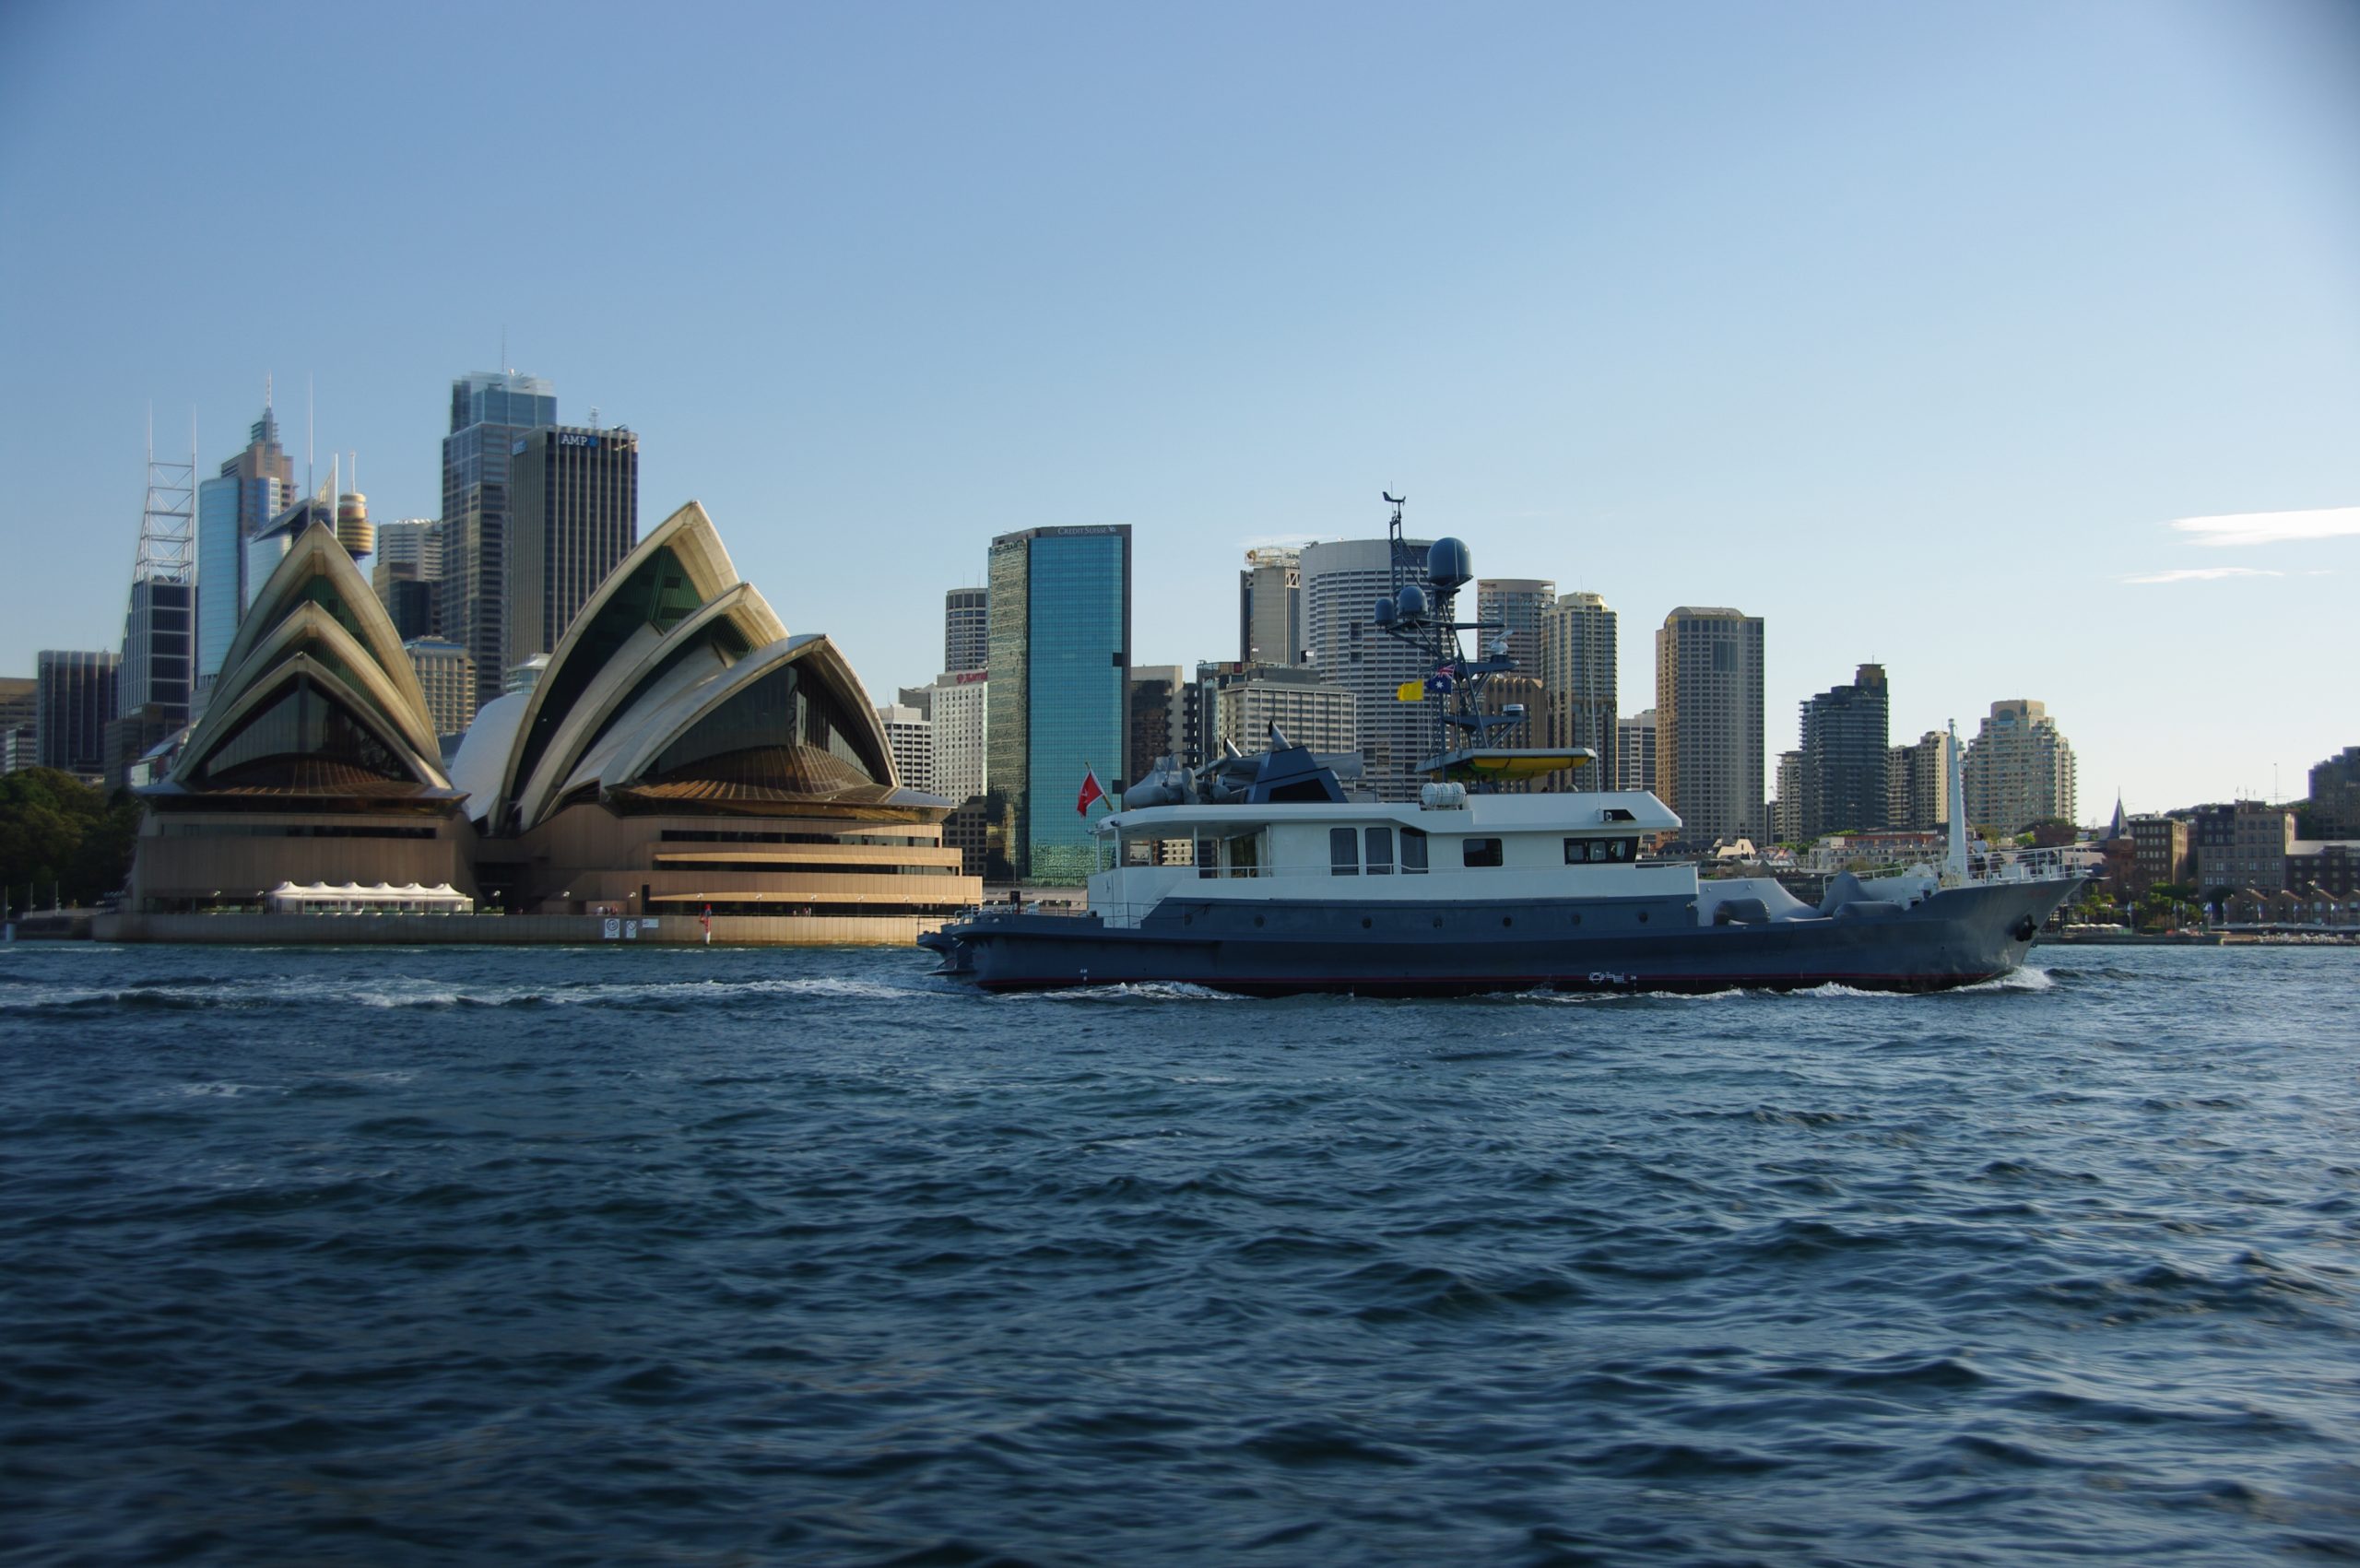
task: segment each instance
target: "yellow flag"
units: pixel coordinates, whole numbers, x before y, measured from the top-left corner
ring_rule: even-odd
[[[1425,694],[1423,679],[1417,679],[1399,685],[1397,689],[1397,701],[1408,702],[1422,701]]]

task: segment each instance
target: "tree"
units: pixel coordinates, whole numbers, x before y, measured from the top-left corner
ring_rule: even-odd
[[[57,770],[34,767],[0,777],[0,879],[20,898],[29,883],[37,901],[55,894],[69,904],[85,905],[122,887],[128,876],[142,806],[125,791],[110,799],[103,792]]]

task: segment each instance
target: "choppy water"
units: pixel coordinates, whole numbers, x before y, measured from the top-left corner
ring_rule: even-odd
[[[0,1558],[12,1562],[1185,1563],[2240,1562],[2360,1556],[2360,951],[2036,951],[2044,973],[1953,996],[1247,1002],[1178,990],[992,999],[943,988],[917,954],[675,950],[225,952],[17,946],[0,964]]]

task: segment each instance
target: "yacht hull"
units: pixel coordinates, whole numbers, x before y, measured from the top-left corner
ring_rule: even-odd
[[[1689,897],[1473,902],[1264,901],[1169,898],[1137,926],[1108,926],[1094,917],[992,911],[944,929],[926,944],[945,956],[942,972],[997,992],[1163,982],[1261,996],[1327,992],[1383,996],[1448,996],[1535,989],[1600,992],[1705,992],[1738,988],[1796,989],[1833,984],[1870,990],[1928,992],[1990,980],[2019,967],[2039,926],[2078,884],[2053,880],[1945,889],[1910,907],[1831,916],[1698,926]]]

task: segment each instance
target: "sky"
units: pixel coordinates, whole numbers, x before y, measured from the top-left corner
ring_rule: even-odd
[[[944,589],[981,583],[992,535],[1041,525],[1132,524],[1136,664],[1235,657],[1236,572],[1250,544],[1382,535],[1390,489],[1415,532],[1467,539],[1479,572],[1599,592],[1619,613],[1622,707],[1653,705],[1653,629],[1679,604],[1733,605],[1765,619],[1770,752],[1797,745],[1796,704],[1876,660],[1889,671],[1895,742],[2017,696],[2045,701],[2077,752],[2083,819],[2240,796],[2299,796],[2310,764],[2360,740],[2351,623],[2360,605],[2360,7],[2339,0],[2080,0],[2077,4],[929,6],[184,6],[8,0],[0,28],[0,674],[30,674],[36,650],[116,645],[145,492],[146,433],[208,475],[242,444],[269,376],[301,479],[309,398],[318,473],[350,450],[377,520],[435,514],[452,378],[506,367],[551,379],[566,422],[627,423],[642,436],[642,528],[694,497],[791,631],[832,633],[879,701],[938,672]]]

